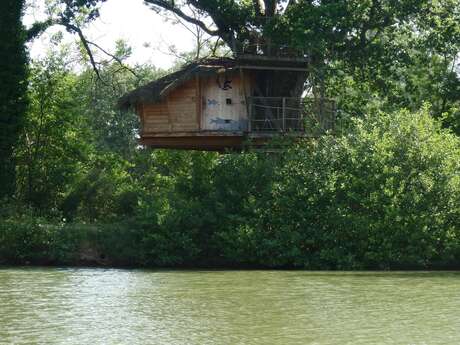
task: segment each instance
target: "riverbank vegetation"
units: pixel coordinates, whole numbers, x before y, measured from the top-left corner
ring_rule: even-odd
[[[314,93],[318,90],[337,101],[340,126],[336,132],[302,141],[290,142],[285,138],[277,138],[272,150],[256,151],[249,148],[242,153],[220,153],[189,151],[151,150],[137,145],[138,122],[135,114],[122,112],[116,106],[118,98],[126,92],[164,73],[153,66],[121,66],[132,52],[127,42],[118,42],[111,58],[99,64],[97,78],[86,53],[63,44],[53,44],[47,57],[30,61],[27,94],[28,103],[20,134],[12,138],[14,173],[1,167],[14,181],[14,192],[4,194],[0,203],[0,264],[42,264],[71,265],[86,264],[145,267],[252,267],[328,269],[460,268],[460,81],[457,63],[460,31],[453,2],[447,7],[436,1],[428,12],[424,1],[414,1],[422,7],[395,11],[401,26],[383,25],[368,32],[374,38],[363,46],[345,47],[331,37],[301,30],[296,18],[317,20],[316,12],[329,13],[330,7],[302,8],[297,17],[290,14],[282,24],[292,26],[292,44],[318,52],[334,51],[312,73],[307,84]],[[319,21],[313,29],[325,33],[330,21]]]
[[[99,157],[88,156],[86,162],[68,161],[82,166],[71,181],[55,181],[54,188],[38,189],[42,200],[50,200],[50,204],[36,205],[28,211],[4,204],[0,235],[0,258],[5,263],[73,264],[84,263],[138,266],[219,266],[290,267],[316,269],[345,269],[454,267],[460,263],[460,140],[430,116],[428,107],[418,112],[377,113],[352,121],[345,135],[329,136],[292,144],[283,152],[247,152],[243,154],[225,154],[190,152],[153,151],[134,148],[128,159],[112,153]]]

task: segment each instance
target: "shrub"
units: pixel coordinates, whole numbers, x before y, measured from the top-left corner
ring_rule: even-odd
[[[140,163],[112,162],[105,170],[106,160],[93,168],[93,172],[80,181],[67,198],[68,214],[93,224],[67,224],[36,217],[30,211],[23,214],[13,207],[0,207],[0,263],[80,263],[81,253],[86,250],[95,261],[120,266],[238,266],[293,267],[313,269],[374,269],[456,267],[460,264],[460,139],[446,130],[424,109],[416,114],[403,111],[389,114],[379,113],[354,121],[343,136],[328,135],[285,145],[285,150],[218,155],[210,153],[157,151],[139,154]]]
[[[429,116],[428,109],[416,113],[402,111],[391,114],[378,114],[355,121],[349,133],[341,137],[325,136],[313,141],[300,143],[288,151],[284,166],[278,169],[273,186],[271,202],[259,226],[258,242],[262,250],[260,260],[275,266],[286,265],[313,268],[370,268],[423,267],[459,262],[460,210],[460,138],[440,128],[440,124]]]

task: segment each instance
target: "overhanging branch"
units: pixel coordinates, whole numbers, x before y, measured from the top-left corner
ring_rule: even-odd
[[[38,22],[33,25],[27,32],[27,37],[29,41],[39,36],[43,33],[50,27],[56,25],[60,25],[64,27],[69,31],[77,34],[89,58],[91,66],[98,80],[103,82],[103,80],[98,67],[92,50],[90,46],[93,46],[99,50],[103,53],[111,58],[115,61],[124,69],[128,71],[134,75],[134,76],[138,77],[137,73],[131,68],[123,63],[123,61],[118,57],[104,49],[98,44],[88,40],[85,36],[83,32],[79,27],[75,25],[62,20],[53,19],[49,19],[43,22]]]
[[[209,35],[214,36],[220,36],[220,31],[216,30],[210,29],[205,23],[198,19],[188,15],[179,8],[175,6],[173,2],[169,2],[164,0],[144,0],[146,3],[157,6],[173,13],[184,20],[201,28],[205,32]]]
[[[124,69],[128,71],[136,77],[139,78],[139,77],[135,71],[131,68],[123,63],[123,61],[118,57],[110,53],[97,44],[91,41],[87,40],[86,39],[87,44],[95,47],[101,51],[105,54],[110,57],[115,61]]]
[[[103,80],[97,67],[97,64],[94,58],[94,56],[89,46],[90,44],[79,27],[69,23],[60,23],[63,25],[69,30],[75,32],[79,37],[82,43],[84,48],[87,53],[91,63],[93,70],[97,76],[98,80],[102,81]]]
[[[26,32],[26,37],[27,41],[30,41],[38,37],[43,33],[50,27],[59,24],[59,22],[55,20],[51,19],[47,19],[47,20],[40,22],[35,22]]]

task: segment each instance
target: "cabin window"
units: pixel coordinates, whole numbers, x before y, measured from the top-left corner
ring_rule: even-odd
[[[230,98],[226,98],[226,103],[227,105],[231,105],[232,103],[232,99]]]

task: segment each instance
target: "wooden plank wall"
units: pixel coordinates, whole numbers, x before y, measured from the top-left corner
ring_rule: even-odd
[[[171,127],[168,108],[166,102],[162,102],[155,104],[145,104],[143,108],[143,126],[142,131],[143,133],[162,132],[171,132]]]
[[[165,133],[171,134],[175,133],[196,132],[201,130],[210,131],[243,131],[247,129],[248,116],[245,93],[250,96],[253,77],[245,71],[243,85],[241,74],[235,71],[231,74],[216,76],[195,78],[185,83],[169,94],[166,99],[159,103],[141,104],[138,108],[138,112],[141,118],[142,130],[142,135]],[[222,84],[226,79],[231,81],[231,88],[223,89]],[[231,104],[227,104],[226,99],[231,99]]]
[[[154,133],[165,133],[184,132],[197,131],[199,128],[199,120],[197,110],[197,102],[199,102],[199,89],[196,84],[196,80],[190,80],[169,94],[166,99],[161,102],[146,104],[140,107],[140,114],[143,126],[142,131],[143,134]]]
[[[186,132],[198,130],[198,116],[196,103],[199,101],[198,92],[195,79],[189,81],[174,91],[168,96],[167,101],[173,132]]]

